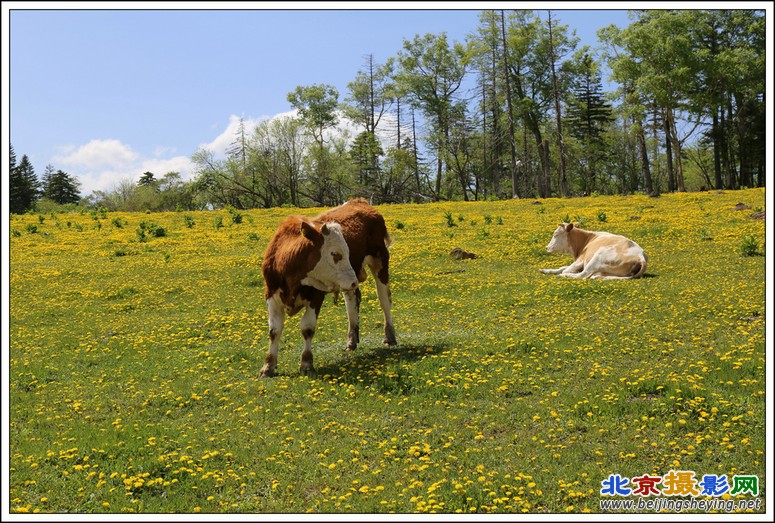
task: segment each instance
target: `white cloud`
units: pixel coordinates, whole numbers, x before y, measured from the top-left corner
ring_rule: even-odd
[[[144,158],[128,145],[114,139],[95,139],[83,145],[60,147],[60,154],[52,158],[52,163],[66,172],[75,176],[81,182],[81,196],[87,196],[95,191],[111,191],[119,183],[126,179],[137,181],[144,172],[150,171],[160,178],[165,174],[172,171],[179,172],[184,180],[190,179],[194,172],[194,166],[188,156],[173,156],[165,158],[164,154],[171,154],[175,149],[158,147],[154,152],[155,157]]]
[[[229,122],[223,132],[210,142],[205,144],[201,144],[200,147],[210,150],[216,157],[220,157],[225,156],[227,151],[237,138],[240,121],[240,117],[235,115],[230,115]],[[243,118],[243,123],[246,134],[249,136],[260,122],[267,119],[266,117],[256,119],[250,118]]]
[[[80,168],[100,170],[110,168],[114,168],[133,163],[137,160],[138,156],[130,147],[114,139],[101,140],[95,139],[71,152],[65,156],[57,156],[52,160],[57,164],[63,164]]]

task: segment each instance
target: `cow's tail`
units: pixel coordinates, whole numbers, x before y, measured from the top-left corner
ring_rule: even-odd
[[[385,247],[388,248],[392,245],[393,240],[389,233],[386,230],[384,239],[385,245]]]
[[[632,278],[636,278],[640,277],[645,273],[647,265],[647,257],[645,253],[643,253],[639,262],[637,269],[633,272]]]

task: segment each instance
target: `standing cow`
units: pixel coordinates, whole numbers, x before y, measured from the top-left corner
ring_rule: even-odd
[[[555,269],[538,269],[544,274],[557,274],[564,277],[576,278],[625,279],[637,278],[644,274],[647,266],[647,256],[639,245],[623,236],[602,232],[585,231],[572,223],[562,223],[555,231],[546,249],[549,253],[559,253],[572,255],[574,259],[573,264]]]
[[[265,296],[268,308],[270,344],[265,363],[260,372],[261,377],[274,376],[281,336],[287,314],[292,316],[305,308],[301,323],[304,346],[301,358],[301,373],[314,371],[311,347],[319,313],[326,293],[341,291],[344,295],[349,325],[347,350],[355,350],[359,341],[359,314],[361,294],[358,284],[366,279],[364,264],[368,266],[376,281],[377,292],[384,317],[384,343],[395,346],[396,342],[391,312],[391,293],[389,283],[389,252],[390,238],[383,218],[364,198],[358,198],[310,219],[300,216],[291,216],[281,223],[265,252],[262,270],[265,282]]]

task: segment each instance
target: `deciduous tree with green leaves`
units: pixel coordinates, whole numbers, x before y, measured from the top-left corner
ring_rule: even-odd
[[[324,134],[325,130],[336,125],[339,118],[337,113],[339,92],[335,87],[327,84],[316,84],[309,86],[298,86],[293,92],[289,93],[287,98],[289,102],[298,112],[303,125],[310,132],[317,147],[306,156],[307,165],[311,175],[307,178],[311,185],[310,195],[318,205],[325,205],[335,203],[333,175],[336,167],[331,161],[331,152],[325,145]]]
[[[451,120],[451,109],[457,93],[466,74],[466,69],[463,59],[466,51],[460,43],[449,43],[445,32],[439,35],[429,34],[422,36],[418,35],[412,40],[404,40],[403,47],[398,59],[400,64],[399,81],[404,85],[417,106],[422,109],[432,128],[429,144],[437,152],[437,165],[435,185],[435,198],[440,198],[444,170],[448,165],[448,148]]]

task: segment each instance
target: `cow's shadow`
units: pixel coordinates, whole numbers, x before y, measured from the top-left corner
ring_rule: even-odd
[[[332,358],[330,353],[325,360],[316,358],[315,372],[309,377],[325,381],[333,381],[373,388],[382,393],[408,394],[414,389],[413,380],[402,364],[441,353],[450,348],[450,343],[444,340],[433,340],[430,344],[410,341],[403,344],[400,340],[396,346],[374,345],[363,343],[354,351],[341,351]]]

